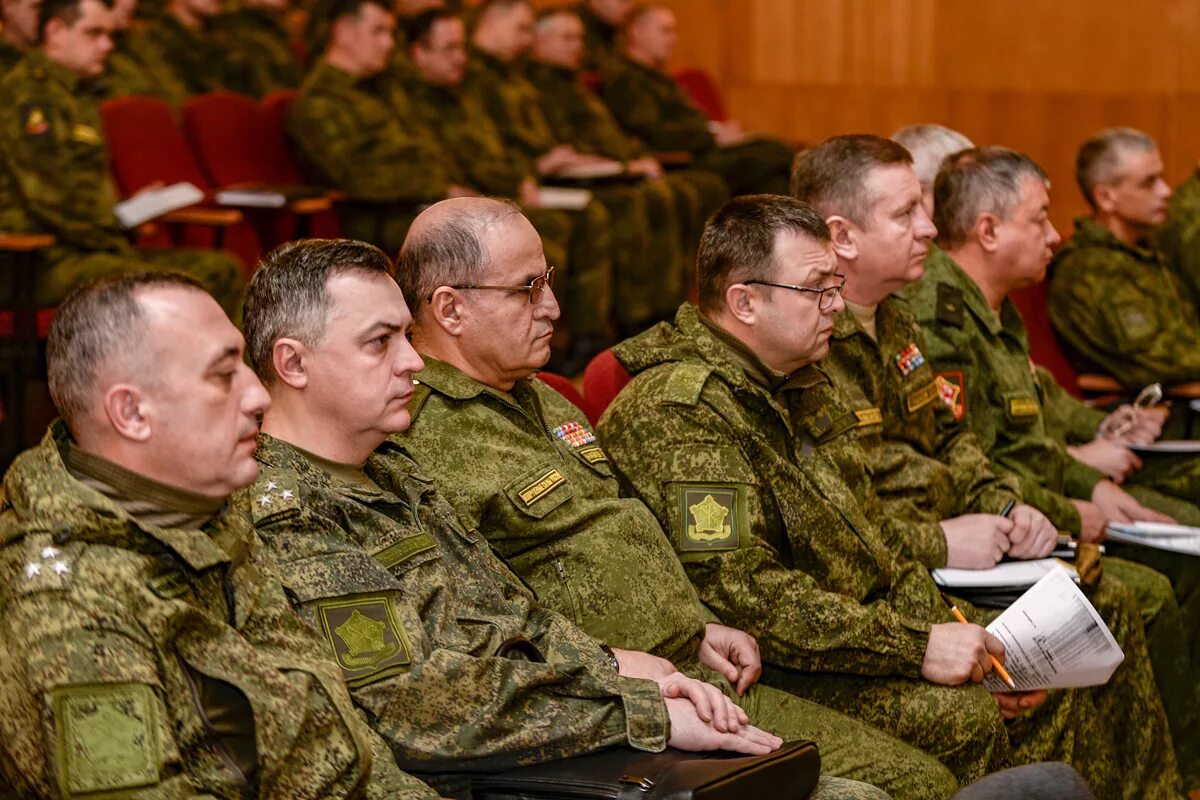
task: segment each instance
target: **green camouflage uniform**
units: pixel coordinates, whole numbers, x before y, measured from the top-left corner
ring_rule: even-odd
[[[1176,188],[1171,198],[1166,221],[1158,233],[1158,245],[1166,260],[1167,264],[1188,290],[1196,308],[1200,310],[1200,238],[1196,237],[1200,230],[1200,167],[1191,176]]]
[[[218,90],[234,88],[230,82],[231,69],[242,59],[240,55],[227,49],[209,29],[192,29],[185,26],[169,12],[152,18],[130,42],[131,51],[142,63],[156,65],[165,72],[161,79],[166,82],[182,86],[188,97]]]
[[[639,327],[668,315],[686,296],[686,272],[679,221],[671,188],[661,182],[642,181],[635,184],[591,186],[595,199],[605,207],[612,220],[613,262],[616,294],[614,310],[623,325]],[[487,52],[472,48],[465,88],[474,94],[499,131],[506,151],[519,153],[531,163],[564,141],[557,138],[543,114],[540,93],[524,75],[520,64],[507,64]],[[584,289],[591,295],[595,288],[588,287]],[[577,307],[579,300],[568,304]]]
[[[221,14],[213,20],[212,34],[235,60],[228,67],[227,88],[255,97],[261,97],[278,90],[297,88],[304,78],[304,72],[289,44],[288,35],[279,16],[261,9],[245,8]]]
[[[25,52],[4,39],[0,38],[0,79],[21,60]]]
[[[205,285],[232,318],[240,318],[243,279],[240,266],[225,254],[210,251],[133,249],[120,228],[112,209],[117,200],[109,171],[109,161],[96,100],[88,84],[35,49],[0,82],[0,104],[11,111],[0,118],[0,230],[54,234],[58,243],[40,254],[33,299],[40,305],[56,305],[75,286],[106,275],[143,270],[185,272]]]
[[[880,513],[871,485],[867,459],[854,432],[857,422],[823,372],[811,365],[789,376],[771,372],[744,345],[706,322],[692,306],[683,306],[673,325],[663,324],[613,349],[634,378],[600,421],[600,436],[619,474],[661,520],[703,601],[719,618],[756,636],[769,670],[767,680],[865,720],[939,758],[965,783],[1010,761],[1066,760],[1084,773],[1097,796],[1177,797],[1178,776],[1167,727],[1148,663],[1140,620],[1122,603],[1093,599],[1110,610],[1109,626],[1129,656],[1105,687],[1052,693],[1044,706],[1005,725],[994,700],[979,685],[937,686],[920,679],[931,625],[952,619],[924,565],[894,556],[873,523]],[[1130,721],[1119,737],[1112,729],[1113,718]],[[1132,749],[1127,737],[1135,728],[1145,739]],[[1125,592],[1115,585],[1100,589],[1103,593]]]
[[[644,66],[622,56],[619,65],[611,75],[606,75],[603,98],[621,126],[635,135],[658,152],[683,151],[693,155],[697,167],[719,173],[727,182],[733,194],[764,193],[787,194],[793,150],[782,142],[769,138],[752,138],[738,145],[719,147],[708,127],[709,120],[668,74]]]
[[[1058,528],[1078,535],[1081,521],[1069,497],[1088,499],[1102,474],[1072,458],[1066,451],[1065,435],[1080,432],[1087,418],[1046,372],[1033,369],[1025,326],[1011,300],[1006,300],[999,317],[989,309],[979,286],[943,251],[935,248],[927,259],[925,277],[904,291],[925,333],[925,353],[939,376],[958,390],[953,399],[956,417],[975,433],[999,473],[1017,477],[1024,500],[1045,513]],[[1188,648],[1195,649],[1194,632],[1200,623],[1200,568],[1193,559],[1147,548],[1108,543],[1109,552],[1123,558],[1104,558],[1105,571],[1127,585],[1139,600],[1158,684],[1174,730],[1192,729],[1197,700],[1195,661],[1188,659]],[[1176,736],[1181,749],[1180,764],[1191,785],[1200,778],[1200,754],[1195,744],[1199,736]],[[1128,487],[1143,502],[1177,511],[1184,503],[1143,487]],[[1044,390],[1047,384],[1055,386],[1044,414]],[[1173,583],[1176,602],[1170,596]]]
[[[156,97],[179,109],[187,99],[188,92],[169,67],[160,60],[152,61],[142,60],[148,58],[158,59],[157,52],[136,43],[142,34],[140,30],[115,32],[113,36],[114,47],[107,60],[104,78],[100,86],[104,99],[135,95]]]
[[[603,205],[593,200],[581,211],[526,209],[525,214],[546,241],[553,243],[558,251],[565,254],[565,262],[555,260],[547,248],[547,261],[561,268],[556,277],[562,284],[555,290],[564,300],[564,314],[574,335],[604,338],[608,333],[612,313],[613,243],[611,218]],[[521,181],[535,173],[532,160],[523,153],[506,148],[499,131],[475,96],[458,88],[439,87],[419,80],[411,89],[412,110],[436,136],[466,180],[460,182],[488,195],[517,198]]]
[[[1053,325],[1078,367],[1108,374],[1133,391],[1156,381],[1171,385],[1200,379],[1200,310],[1186,300],[1185,290],[1160,254],[1150,246],[1127,245],[1100,224],[1088,218],[1078,218],[1075,234],[1056,254],[1051,265],[1046,309]]]
[[[546,605],[566,615],[588,633],[617,648],[649,652],[672,661],[681,670],[720,687],[750,715],[752,723],[788,740],[812,739],[820,743],[823,773],[865,781],[887,791],[894,798],[945,797],[954,790],[954,778],[931,758],[850,718],[763,685],[755,685],[739,698],[724,678],[700,665],[698,649],[711,616],[705,611],[654,516],[639,500],[619,498],[618,483],[582,412],[539,380],[520,380],[510,393],[501,393],[474,381],[452,366],[427,356],[412,405],[413,423],[406,435],[397,436],[439,486],[470,528],[478,530]]]
[[[385,744],[364,725],[322,643],[293,612],[259,538],[241,515],[225,513],[201,527],[159,527],[125,510],[144,501],[126,502],[74,477],[64,462],[72,445],[64,427],[58,422],[39,447],[20,456],[7,473],[0,496],[0,769],[19,797],[379,798],[436,799],[430,788],[399,772]]]
[[[374,485],[337,479],[287,443],[262,435],[257,455],[262,467],[258,483],[235,497],[235,507],[247,510],[278,566],[284,586],[303,617],[322,633],[355,698],[406,769],[418,771],[444,791],[458,790],[462,780],[447,773],[494,769],[561,758],[619,744],[654,752],[664,749],[669,735],[667,711],[656,683],[616,676],[598,644],[560,615],[536,605],[531,594],[456,515],[400,447],[385,442],[368,461],[365,471]],[[497,654],[503,644],[519,640],[516,654],[544,657],[545,663]]]
[[[572,9],[579,17],[583,23],[585,48],[584,69],[606,74],[614,67],[619,57],[618,50],[619,31],[589,9],[586,1],[577,3]]]
[[[1008,501],[1020,502],[1015,480],[997,478],[973,434],[957,425],[949,408],[939,398],[942,387],[923,355],[924,343],[920,328],[906,302],[895,295],[882,300],[876,312],[876,340],[871,337],[850,311],[843,311],[835,320],[829,353],[821,363],[854,413],[860,441],[873,466],[873,485],[885,514],[879,520],[881,534],[895,552],[933,568],[946,566],[946,540],[940,521],[968,513],[999,514]]]

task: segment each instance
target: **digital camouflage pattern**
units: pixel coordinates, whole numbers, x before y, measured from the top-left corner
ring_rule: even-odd
[[[229,49],[207,28],[191,29],[169,13],[164,13],[147,19],[146,24],[130,42],[130,48],[142,63],[155,65],[165,71],[161,80],[182,87],[189,97],[223,89],[233,89],[230,78],[235,66],[242,63],[243,55]]]
[[[945,798],[955,787],[953,776],[933,759],[857,721],[781,691],[755,684],[740,698],[724,678],[700,665],[698,649],[711,616],[701,604],[656,517],[638,500],[619,496],[619,484],[582,411],[537,379],[519,380],[510,393],[499,392],[471,379],[451,365],[427,356],[410,409],[415,419],[407,433],[394,437],[415,456],[472,529],[478,530],[546,605],[568,616],[586,632],[611,646],[650,653],[671,660],[678,669],[722,688],[750,716],[752,723],[788,740],[811,739],[821,745],[822,773],[863,781],[883,789],[894,798]],[[544,494],[526,504],[530,487],[544,486]]]
[[[304,72],[289,44],[288,34],[280,17],[262,9],[242,8],[222,13],[213,20],[212,34],[222,45],[227,52],[235,55],[236,59],[229,65],[226,83],[229,89],[258,98],[278,90],[298,88],[304,77]]]
[[[1175,189],[1170,200],[1166,221],[1158,233],[1157,242],[1168,266],[1187,289],[1195,307],[1200,310],[1200,167]]]
[[[708,127],[709,120],[668,74],[643,66],[622,55],[611,74],[606,74],[603,92],[604,100],[622,127],[636,136],[657,152],[682,151],[693,155],[696,167],[717,172],[724,178],[733,194],[762,193],[787,194],[793,151],[785,143],[769,138],[753,138],[731,147],[719,147]]]
[[[769,670],[767,681],[863,719],[939,758],[964,783],[1010,762],[1065,759],[1082,772],[1100,796],[1178,796],[1178,777],[1169,734],[1150,671],[1140,621],[1131,602],[1095,597],[1129,658],[1104,688],[1054,693],[1044,706],[1006,727],[993,700],[979,686],[937,687],[919,678],[931,625],[951,618],[924,565],[894,556],[874,525],[879,513],[864,453],[854,433],[858,421],[823,372],[811,365],[789,376],[770,372],[747,348],[708,324],[692,306],[683,306],[672,325],[663,324],[617,346],[613,353],[635,377],[602,417],[598,432],[620,476],[651,508],[671,537],[702,600],[719,618],[756,636]],[[1144,719],[1145,740],[1133,751],[1111,731],[1111,719]],[[771,390],[751,378],[743,364],[752,364],[768,380]],[[763,614],[762,597],[771,597],[770,614]],[[1119,593],[1124,589],[1112,583],[1101,591]],[[967,605],[968,617],[983,619]]]
[[[0,103],[11,111],[0,119],[0,230],[11,232],[40,232],[54,235],[58,244],[38,253],[39,267],[34,284],[34,302],[46,306],[57,304],[77,285],[107,275],[142,270],[174,270],[185,272],[202,283],[232,317],[239,318],[243,280],[240,265],[224,253],[182,250],[136,250],[125,237],[112,210],[118,198],[109,173],[109,159],[93,86],[34,49],[0,83]]]
[[[1149,383],[1177,384],[1200,379],[1200,310],[1187,301],[1184,286],[1153,246],[1127,245],[1098,223],[1088,218],[1077,218],[1074,236],[1055,254],[1050,270],[1046,312],[1077,368],[1106,373],[1135,392]]]
[[[616,676],[597,643],[560,615],[536,604],[530,591],[492,554],[485,541],[464,525],[400,447],[385,442],[367,463],[366,471],[379,488],[336,480],[286,443],[262,435],[257,456],[263,466],[258,483],[236,497],[237,506],[249,512],[281,572],[284,585],[304,618],[320,632],[342,667],[353,696],[406,769],[416,770],[445,790],[455,783],[447,773],[501,768],[567,757],[622,743],[647,751],[662,751],[669,735],[667,712],[656,683]],[[504,657],[499,650],[508,643],[520,657]]]
[[[39,447],[20,456],[7,473],[0,498],[0,769],[18,797],[68,797],[363,798],[436,799],[429,788],[398,770],[387,747],[363,724],[321,643],[292,610],[262,544],[243,516],[226,513],[199,530],[150,527],[132,518],[114,502],[70,476],[59,448],[70,447],[65,428],[58,422]],[[237,697],[239,707],[250,708],[252,773],[240,769],[221,730],[233,721],[208,704],[214,684]]]
[[[958,387],[937,376],[924,356],[924,340],[917,322],[905,300],[891,295],[879,304],[875,317],[877,339],[873,339],[848,309],[836,317],[828,355],[821,363],[856,416],[856,432],[872,466],[874,489],[884,513],[879,519],[880,532],[895,551],[930,568],[946,566],[946,539],[939,521],[969,513],[999,514],[1008,501],[1021,502],[1014,478],[998,479],[973,434],[958,424],[946,399],[956,402]]]

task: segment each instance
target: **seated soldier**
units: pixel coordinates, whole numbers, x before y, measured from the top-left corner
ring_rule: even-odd
[[[1187,289],[1194,306],[1200,311],[1200,164],[1189,177],[1176,187],[1169,202],[1166,218],[1158,234],[1157,243],[1169,266]]]
[[[290,35],[285,26],[285,19],[291,8],[291,0],[241,0],[238,8],[222,12],[213,20],[212,33],[235,60],[228,67],[227,88],[255,97],[262,97],[275,91],[299,87],[304,77],[303,69],[290,43]]]
[[[1133,392],[1150,383],[1176,384],[1200,380],[1200,310],[1187,300],[1186,291],[1158,249],[1154,238],[1165,220],[1171,189],[1163,178],[1163,163],[1155,142],[1145,134],[1131,129],[1114,129],[1099,133],[1081,146],[1076,161],[1076,178],[1093,214],[1077,219],[1075,234],[1056,254],[1051,264],[1046,311],[1077,368],[1108,374]]]
[[[270,402],[261,385],[242,361],[243,339],[211,297],[185,276],[142,273],[101,280],[74,293],[58,310],[49,335],[47,358],[50,392],[61,415],[40,445],[18,457],[4,477],[0,505],[0,791],[4,797],[357,798],[429,800],[437,794],[397,769],[389,749],[362,721],[320,639],[293,611],[265,549],[246,519],[227,504],[230,493],[254,481],[256,417]]]
[[[933,191],[936,175],[943,159],[950,154],[973,147],[973,142],[960,132],[937,124],[916,124],[899,129],[889,137],[909,151],[913,160],[912,169],[919,182],[922,196],[922,205],[927,216],[932,219],[934,211]]]
[[[623,48],[617,66],[605,76],[604,99],[621,125],[658,151],[682,151],[692,155],[696,166],[720,173],[734,195],[756,192],[786,194],[789,168],[793,154],[789,146],[775,139],[747,136],[735,120],[710,121],[666,71],[676,44],[675,15],[663,6],[648,5],[635,10],[626,20],[623,30]]]
[[[1100,796],[1177,796],[1179,779],[1165,719],[1147,659],[1140,620],[1125,606],[1114,606],[1109,628],[1131,655],[1106,685],[1084,690],[990,696],[977,685],[1004,647],[980,626],[950,622],[949,612],[924,565],[893,553],[879,532],[880,512],[866,457],[853,432],[858,421],[814,362],[824,356],[836,313],[843,309],[829,229],[813,210],[791,197],[734,198],[708,223],[698,259],[700,309],[682,306],[673,325],[663,324],[613,349],[633,378],[602,418],[598,434],[618,473],[660,519],[703,602],[719,618],[756,636],[763,655],[766,681],[862,719],[936,756],[964,783],[1007,763],[1059,758],[1077,767]],[[1113,718],[1132,720],[1119,734],[1110,726]],[[1135,728],[1145,740],[1131,749],[1128,737]]]
[[[153,17],[130,42],[131,49],[142,62],[163,73],[163,81],[181,87],[188,97],[216,90],[234,88],[231,79],[234,68],[241,60],[242,54],[228,48],[214,34],[211,23],[221,10],[220,0],[166,0],[164,12]]]
[[[111,48],[112,13],[101,0],[44,0],[39,10],[40,43],[0,83],[0,105],[11,110],[0,121],[0,231],[52,233],[58,243],[40,254],[34,285],[34,302],[48,306],[60,302],[73,288],[90,279],[132,271],[179,270],[200,281],[235,320],[239,316],[243,281],[240,265],[223,253],[187,250],[134,250],[112,211],[117,200],[109,173],[109,157],[92,82],[101,75]]]
[[[581,0],[571,8],[584,25],[585,45],[583,68],[594,71],[607,72],[614,66],[619,57],[619,39],[621,30],[630,13],[634,10],[634,0]]]
[[[38,40],[38,7],[41,0],[0,0],[0,79],[20,61],[23,55],[35,46]]]
[[[104,75],[98,86],[105,99],[123,96],[138,95],[156,97],[179,109],[187,99],[189,93],[179,79],[155,57],[155,53],[137,43],[145,26],[134,18],[140,4],[138,0],[113,0],[111,7],[113,28],[111,35],[113,48],[107,60]]]
[[[398,761],[448,791],[458,791],[461,773],[557,759],[617,745],[655,752],[669,745],[688,750],[722,749],[758,755],[776,749],[782,740],[747,724],[746,716],[714,688],[670,670],[648,654],[606,649],[559,614],[537,604],[531,592],[457,515],[401,447],[386,438],[408,427],[413,373],[424,366],[407,340],[410,318],[387,256],[367,244],[345,240],[308,240],[282,246],[267,257],[250,285],[246,310],[249,359],[268,386],[273,406],[264,413],[257,457],[263,466],[257,485],[241,494],[236,504],[250,514],[282,573],[283,583],[302,615],[326,637],[356,700],[395,751]],[[538,237],[526,221],[524,231],[537,249]]]
[[[537,241],[516,208],[493,200],[444,201],[425,212],[411,231],[398,260],[397,273],[409,306],[418,310],[412,340],[426,362],[411,404],[412,425],[396,439],[438,484],[470,528],[479,531],[545,604],[568,616],[590,634],[613,645],[650,653],[723,689],[756,723],[788,740],[807,738],[820,743],[823,772],[873,783],[895,797],[947,797],[955,782],[935,760],[858,722],[756,682],[761,668],[754,639],[718,623],[704,610],[653,514],[638,500],[619,498],[618,484],[581,411],[532,375],[547,359],[546,336],[560,315],[551,285],[544,286],[536,299],[517,289],[545,270]],[[457,288],[469,283],[515,286],[511,293]],[[552,470],[557,478],[535,500],[530,493]]]

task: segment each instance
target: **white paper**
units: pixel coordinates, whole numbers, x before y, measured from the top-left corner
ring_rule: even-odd
[[[1200,440],[1162,440],[1147,444],[1121,443],[1126,447],[1137,453],[1154,454],[1191,454],[1200,453]]]
[[[991,568],[978,570],[947,568],[936,569],[931,572],[936,583],[943,588],[979,588],[1032,586],[1048,574],[1056,566],[1061,566],[1062,562],[1053,558],[1047,558],[1024,561],[1003,562]],[[1065,567],[1077,582],[1078,577],[1073,567],[1069,568]]]
[[[552,210],[581,210],[592,200],[592,192],[586,189],[558,187],[538,187],[539,203],[541,208]]]
[[[180,182],[161,188],[145,190],[115,205],[113,210],[119,222],[124,228],[129,229],[174,210],[193,205],[204,199],[204,193],[194,185],[187,182]]]
[[[1143,521],[1137,521],[1132,523],[1121,523],[1109,522],[1108,527],[1109,531],[1117,531],[1128,534],[1150,537],[1161,537],[1200,536],[1200,528],[1178,524]]]
[[[603,178],[612,177],[624,174],[626,170],[624,163],[612,160],[587,162],[563,168],[556,173],[556,177],[578,179]]]
[[[1200,529],[1187,526],[1160,523],[1139,522],[1130,524],[1108,523],[1107,536],[1111,541],[1143,546],[1190,555],[1200,555]]]
[[[243,207],[281,208],[287,203],[287,198],[282,192],[267,190],[241,189],[228,189],[218,191],[214,197],[218,204],[226,206]]]
[[[986,627],[1003,642],[1006,652],[1005,667],[1013,679],[1017,691],[1104,685],[1125,657],[1105,623],[1065,570],[1055,568]],[[984,687],[993,692],[1013,692],[994,672],[985,676]]]

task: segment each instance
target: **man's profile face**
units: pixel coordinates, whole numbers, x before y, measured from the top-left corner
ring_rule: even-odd
[[[647,13],[628,31],[632,41],[648,57],[652,64],[664,66],[669,62],[674,53],[678,37],[674,12],[664,8],[658,8]]]
[[[857,290],[856,294],[883,297],[920,278],[924,271],[924,261],[936,231],[924,208],[920,184],[911,167],[906,164],[893,164],[871,168],[861,190],[869,202],[869,209],[861,225],[854,225],[858,246],[858,258],[852,269],[848,284],[861,284],[867,291]]]
[[[1007,218],[997,223],[996,232],[998,248],[997,252],[1011,277],[1014,288],[1035,284],[1043,280],[1054,249],[1062,240],[1049,218],[1049,203],[1048,190],[1045,182],[1036,176],[1026,175],[1021,179],[1021,199],[1015,206]]]
[[[45,47],[47,54],[55,61],[81,77],[89,78],[98,76],[103,73],[108,56],[113,48],[112,36],[113,26],[112,11],[98,0],[82,0],[79,6],[79,16],[71,26],[59,19],[51,19],[45,26]]]
[[[334,34],[338,39],[338,45],[348,53],[352,53],[362,75],[380,74],[387,66],[394,46],[395,17],[380,4],[370,3],[360,7],[357,14],[345,16],[337,21]]]
[[[114,30],[119,31],[124,31],[129,27],[137,8],[138,0],[114,0],[111,7]]]
[[[6,33],[17,39],[26,47],[32,47],[38,39],[38,9],[40,5],[40,0],[4,0],[0,5],[3,15],[3,25]]]
[[[493,26],[497,48],[496,56],[503,61],[508,62],[514,61],[529,51],[534,44],[535,15],[531,7],[524,2],[506,9],[496,9],[490,12],[491,18],[488,24]]]
[[[203,19],[207,19],[215,16],[220,13],[221,7],[221,0],[184,0],[184,4],[194,15]]]
[[[259,416],[270,405],[268,396],[255,375],[243,361],[243,338],[212,297],[197,289],[171,287],[143,290],[138,298],[147,316],[146,342],[151,351],[146,360],[146,375],[139,385],[143,399],[141,412],[151,431],[147,444],[153,479],[209,497],[224,497],[257,479],[258,467],[253,457]]]
[[[751,289],[762,292],[759,317],[755,324],[757,338],[764,351],[758,354],[775,369],[789,373],[804,365],[818,360],[826,355],[835,315],[845,307],[840,295],[836,295],[825,310],[820,309],[820,295],[783,288],[752,285]],[[775,283],[821,288],[836,285],[837,260],[831,245],[791,231],[782,231],[777,234],[774,253],[775,270],[766,280]]]
[[[407,407],[413,392],[413,375],[425,367],[408,339],[411,319],[400,288],[388,274],[355,270],[335,275],[327,283],[330,307],[324,333],[319,342],[307,346],[304,364],[308,382],[305,388],[305,401],[317,417],[348,438],[360,438],[365,434],[376,434],[379,441],[394,433],[406,430],[411,420]]]
[[[1127,225],[1139,231],[1150,232],[1165,222],[1171,189],[1163,178],[1164,166],[1158,150],[1124,149],[1121,154],[1119,176],[1110,187],[1114,214]]]
[[[561,13],[555,15],[538,27],[534,49],[536,57],[542,61],[552,65],[569,69],[578,69],[582,64],[584,53],[584,30],[582,22],[575,14]]]
[[[434,22],[429,31],[426,41],[418,41],[410,50],[413,63],[426,81],[436,86],[457,86],[463,79],[467,62],[465,27],[463,21],[457,18],[444,18]]]
[[[634,6],[634,0],[588,0],[588,6],[596,16],[615,27],[621,26]]]

